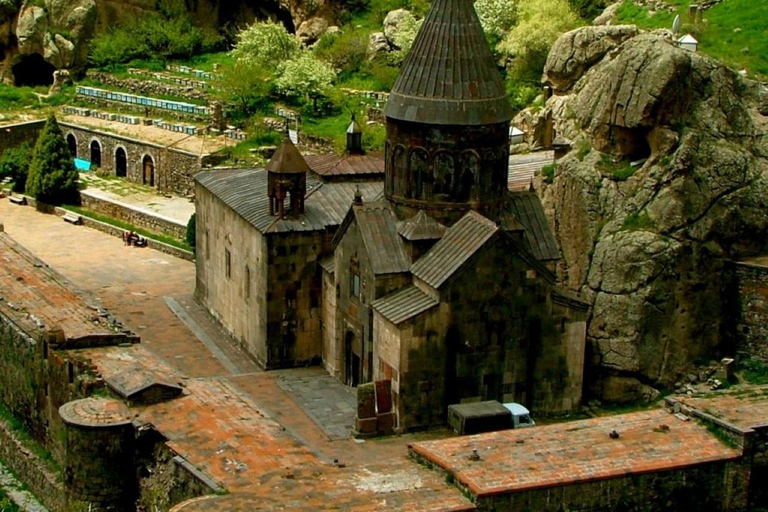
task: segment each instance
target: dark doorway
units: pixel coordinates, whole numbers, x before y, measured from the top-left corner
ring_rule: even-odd
[[[360,381],[360,356],[354,353],[354,343],[355,337],[352,332],[347,332],[345,343],[345,369],[346,383],[348,386],[357,387]]]
[[[102,160],[101,159],[101,147],[100,143],[96,140],[91,142],[90,149],[90,162],[92,166],[101,167]]]
[[[143,183],[151,187],[155,187],[155,167],[154,162],[151,156],[146,155],[143,160]]]
[[[127,157],[124,148],[118,147],[115,154],[115,161],[116,177],[127,177]]]
[[[68,134],[66,139],[67,141],[68,148],[70,153],[73,158],[77,158],[77,143],[76,139],[74,135],[70,133],[71,134]]]
[[[52,85],[54,81],[53,74],[56,68],[45,60],[40,54],[35,53],[30,55],[22,57],[20,61],[12,67],[12,71],[14,78],[14,86],[48,86]]]

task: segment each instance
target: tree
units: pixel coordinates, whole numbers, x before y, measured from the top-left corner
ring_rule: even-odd
[[[21,193],[25,191],[28,172],[31,161],[31,148],[28,143],[24,143],[17,147],[7,149],[0,158],[0,180],[7,178],[11,179],[13,183],[13,191]]]
[[[513,28],[509,32],[499,45],[498,49],[501,53],[514,57],[513,74],[520,79],[539,81],[551,46],[560,35],[579,26],[581,22],[566,0],[528,0],[520,3],[518,24]]]
[[[52,204],[58,204],[75,199],[77,195],[78,173],[74,166],[74,162],[60,128],[53,114],[48,119],[39,137],[35,146],[26,184],[26,193],[45,203]]]
[[[188,245],[194,250],[196,247],[196,213],[193,213],[190,218],[186,227],[185,240]]]
[[[256,64],[249,61],[242,61],[236,60],[231,64],[224,66],[217,76],[217,83],[216,94],[225,104],[234,106],[238,114],[246,118],[257,112],[267,101],[271,93],[271,73]]]
[[[238,41],[231,54],[236,60],[249,63],[267,69],[274,69],[278,71],[289,61],[293,59],[299,54],[301,43],[298,37],[289,33],[283,25],[275,22],[262,22],[253,24],[238,34]]]
[[[313,101],[313,106],[317,108],[317,100],[325,95],[335,78],[335,71],[328,65],[315,57],[311,51],[305,50],[296,58],[285,63],[283,71],[276,81],[277,90],[282,94],[295,97],[302,96]]]
[[[474,6],[484,30],[486,34],[498,40],[508,33],[516,23],[518,12],[517,0],[477,0]]]

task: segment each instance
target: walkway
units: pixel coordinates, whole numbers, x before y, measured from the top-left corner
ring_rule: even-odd
[[[48,509],[41,505],[33,495],[25,489],[22,483],[18,481],[8,468],[0,462],[0,489],[4,491],[9,498],[22,510],[29,512],[48,512]]]

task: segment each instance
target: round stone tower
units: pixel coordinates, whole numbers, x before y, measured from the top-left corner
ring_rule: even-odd
[[[451,224],[472,208],[495,221],[506,199],[509,146],[508,133],[512,113],[502,81],[471,0],[435,0],[416,38],[388,100],[385,110],[387,125],[385,194],[401,218],[410,216],[422,209],[441,222]]]
[[[81,506],[109,512],[130,512],[136,511],[137,481],[134,457],[134,429],[128,408],[120,401],[103,398],[88,398],[65,403],[58,411],[65,425],[66,443],[64,477],[68,506],[74,510]]]

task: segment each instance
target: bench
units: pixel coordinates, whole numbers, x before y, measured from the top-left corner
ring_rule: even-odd
[[[26,197],[22,196],[9,196],[8,198],[10,202],[11,202],[18,205],[25,205],[27,204]]]
[[[74,225],[81,225],[82,223],[82,217],[79,215],[75,213],[71,212],[66,212],[62,217],[65,222],[68,222]]]

